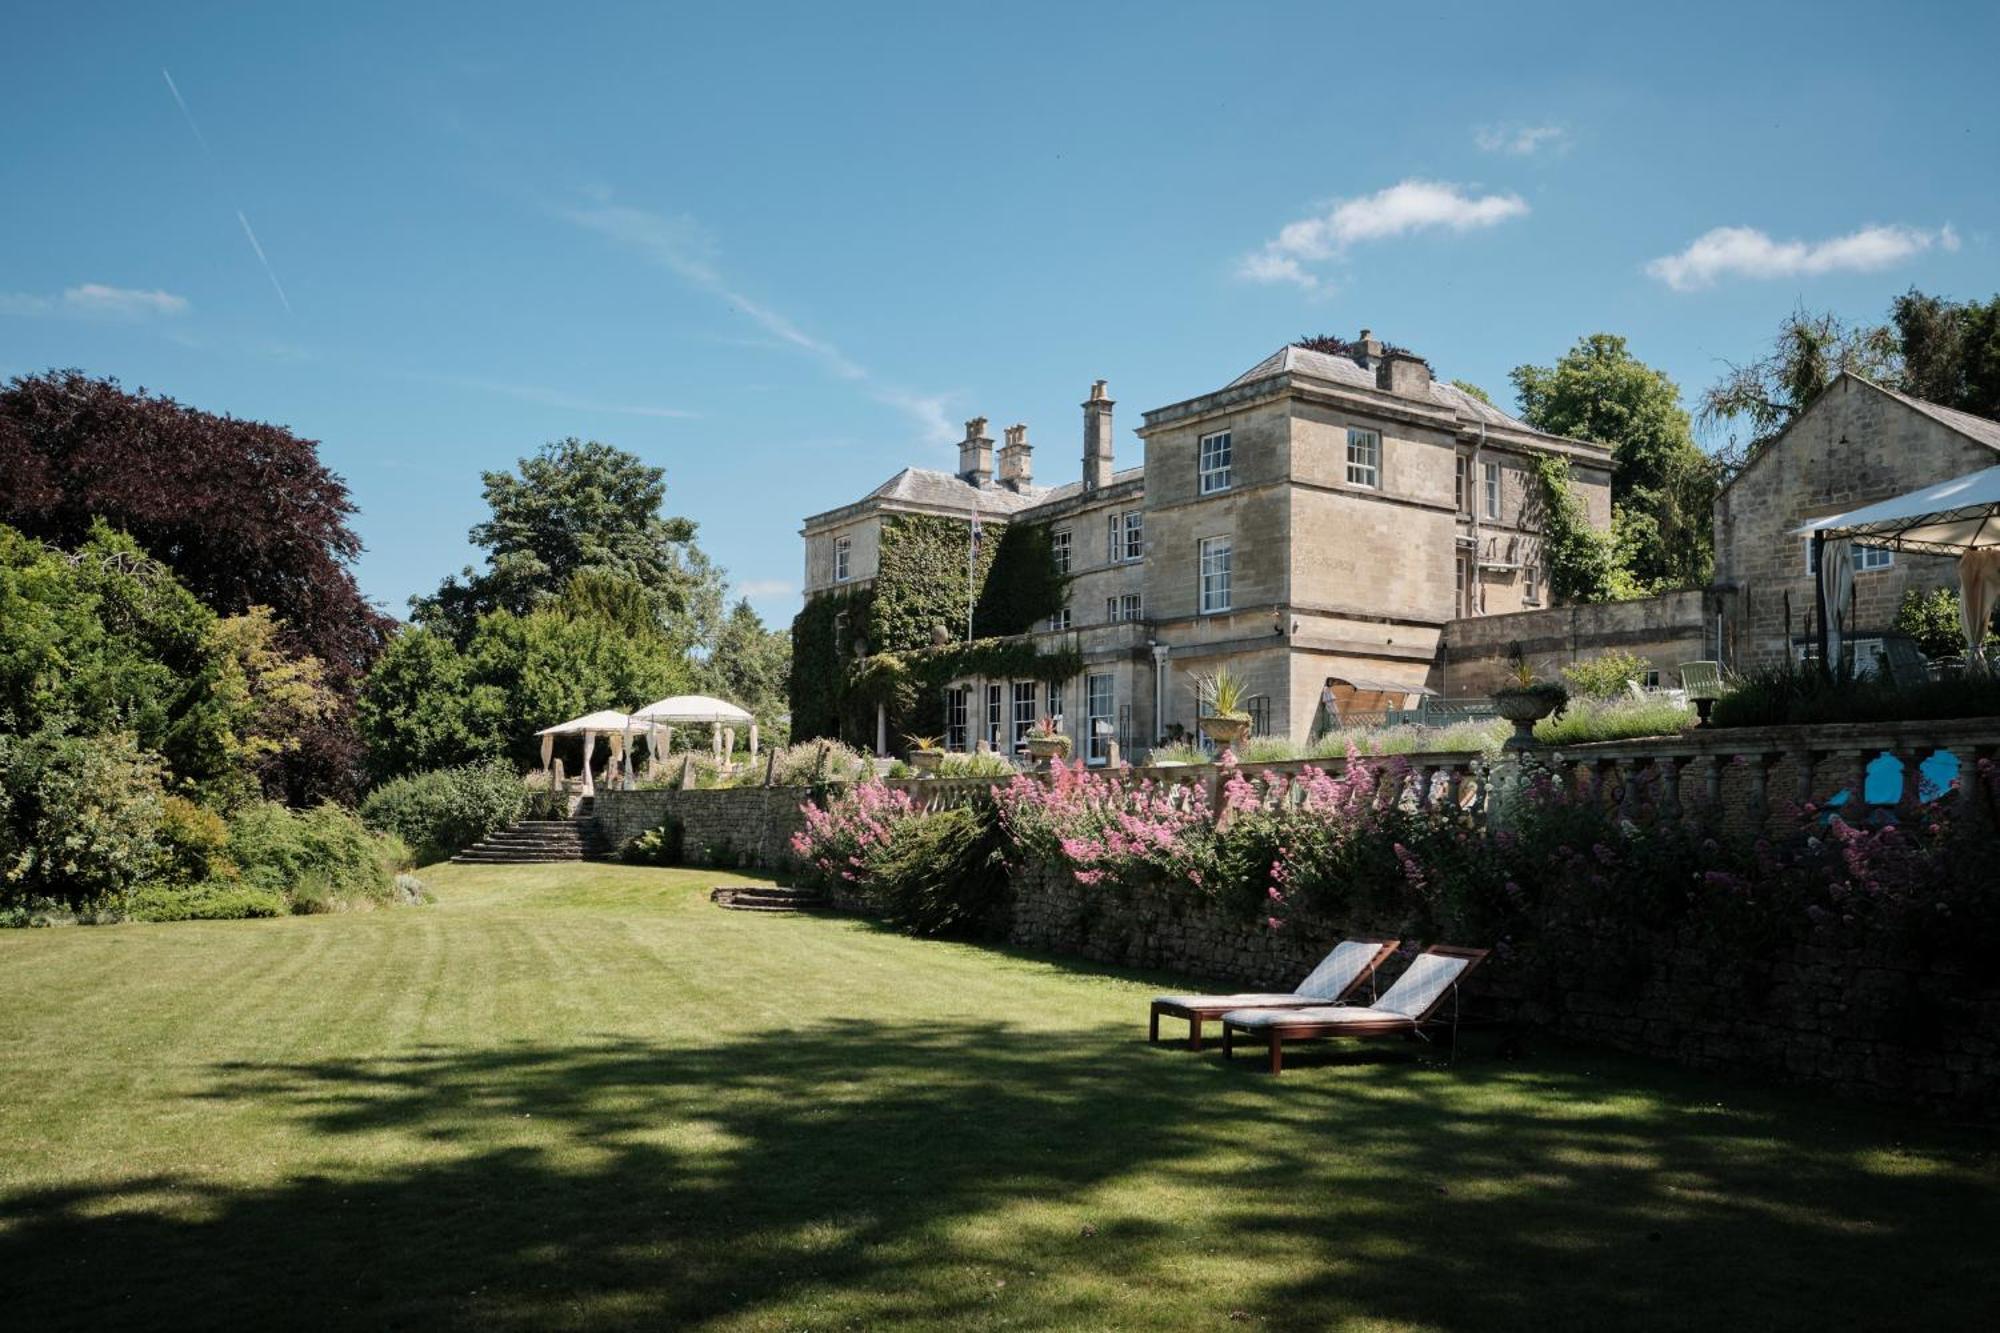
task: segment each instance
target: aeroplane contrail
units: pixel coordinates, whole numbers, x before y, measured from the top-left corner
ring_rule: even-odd
[[[269,279],[284,309],[289,315],[292,310],[289,300],[275,271],[258,239],[246,214],[241,208],[235,208],[235,213],[253,253]],[[162,67],[162,76],[177,107],[211,165],[220,167],[214,153],[168,70]]]

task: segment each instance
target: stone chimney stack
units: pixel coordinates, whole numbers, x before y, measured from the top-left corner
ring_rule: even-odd
[[[959,445],[960,458],[959,475],[965,480],[976,486],[985,487],[992,481],[993,440],[985,434],[989,422],[982,416],[966,421],[966,436]]]
[[[1375,338],[1371,330],[1363,328],[1356,343],[1355,361],[1365,369],[1375,369],[1384,354],[1384,345]]]
[[[1113,429],[1113,403],[1106,391],[1106,381],[1100,379],[1093,383],[1088,399],[1082,404],[1084,417],[1083,489],[1087,492],[1110,486],[1113,474],[1114,436]]]
[[[1390,351],[1382,355],[1376,367],[1377,388],[1402,397],[1429,403],[1432,374],[1427,362],[1411,353],[1400,351]]]
[[[1032,448],[1027,439],[1027,428],[1025,424],[1016,424],[1005,429],[1005,441],[998,454],[998,480],[1018,492],[1024,489],[1032,482]]]

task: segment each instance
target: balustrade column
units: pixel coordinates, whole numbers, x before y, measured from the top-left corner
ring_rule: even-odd
[[[1870,808],[1866,793],[1868,769],[1875,755],[1875,751],[1861,750],[1844,750],[1835,753],[1841,762],[1837,770],[1848,774],[1848,800],[1844,803],[1841,813],[1845,822],[1857,826],[1864,823]]]
[[[1679,790],[1681,767],[1689,761],[1684,757],[1667,756],[1655,759],[1655,765],[1660,777],[1661,788],[1659,806],[1663,814],[1678,818],[1682,812]]]
[[[1722,797],[1723,765],[1720,756],[1710,755],[1704,759],[1704,792],[1707,805],[1712,809],[1720,806]]]

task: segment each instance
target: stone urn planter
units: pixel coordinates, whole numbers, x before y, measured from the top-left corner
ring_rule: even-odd
[[[908,752],[908,762],[918,775],[934,775],[939,768],[946,752],[940,749],[914,749]]]
[[[1563,707],[1568,701],[1568,690],[1558,682],[1541,681],[1528,684],[1508,686],[1495,691],[1493,698],[1496,710],[1504,718],[1514,724],[1515,732],[1504,744],[1504,749],[1516,752],[1535,748],[1533,730],[1536,723]]]
[[[1067,734],[1041,735],[1030,733],[1025,741],[1028,752],[1035,761],[1045,764],[1053,760],[1066,759],[1071,751],[1071,739]]]
[[[1203,733],[1223,747],[1218,760],[1226,758],[1233,759],[1233,745],[1244,738],[1248,734],[1251,724],[1250,717],[1228,716],[1205,716],[1198,719],[1198,723]]]

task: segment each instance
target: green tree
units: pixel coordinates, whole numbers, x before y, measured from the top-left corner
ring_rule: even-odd
[[[1615,545],[1618,569],[1634,590],[1650,592],[1705,585],[1713,573],[1712,505],[1719,482],[1717,463],[1694,442],[1689,418],[1673,379],[1632,355],[1624,338],[1601,332],[1583,337],[1553,366],[1520,365],[1512,373],[1524,421],[1542,431],[1606,444],[1612,448]]]
[[[684,648],[709,641],[721,618],[722,576],[696,544],[696,523],[661,513],[667,495],[663,469],[646,465],[636,455],[599,442],[565,438],[518,462],[518,472],[491,471],[481,477],[490,517],[470,530],[469,540],[488,551],[484,568],[447,578],[432,597],[413,599],[413,620],[445,630],[461,646],[468,642],[482,617],[496,610],[524,615],[570,594],[579,574],[607,575],[644,590],[657,631]]]
[[[1549,570],[1550,595],[1555,604],[1588,604],[1612,600],[1620,594],[1614,574],[1615,563],[1611,540],[1589,525],[1582,500],[1575,494],[1566,458],[1548,455],[1536,458],[1538,517]]]
[[[1493,401],[1490,395],[1481,387],[1469,381],[1461,379],[1454,379],[1449,382],[1461,391],[1483,403],[1493,406]]]
[[[1986,302],[1955,302],[1912,289],[1896,299],[1890,309],[1904,367],[1900,387],[1911,394],[1947,406],[1990,418],[2000,418],[2000,294]]]
[[[397,637],[363,687],[359,710],[371,771],[380,780],[414,772],[505,757],[523,768],[536,761],[539,728],[603,708],[630,709],[686,689],[691,679],[684,651],[657,631],[635,632],[588,607],[553,600],[525,614],[500,609],[479,617],[464,648],[427,626],[409,627]]]
[[[703,687],[751,711],[774,744],[784,739],[777,729],[787,710],[787,687],[791,664],[791,635],[784,630],[768,630],[746,598],[736,603],[722,627],[700,673]]]
[[[1702,395],[1697,416],[1704,431],[1741,423],[1749,432],[1747,440],[1735,453],[1737,462],[1747,462],[1771,442],[1811,401],[1845,370],[1892,385],[1901,381],[1902,357],[1895,334],[1883,325],[1850,325],[1831,313],[1813,313],[1799,306],[1780,324],[1770,353],[1745,364],[1728,363],[1725,374]]]

